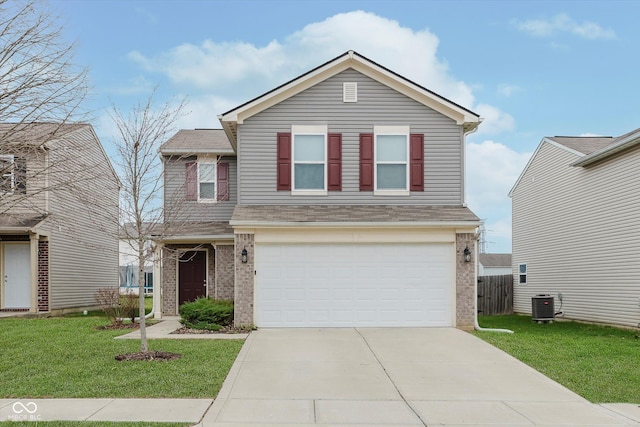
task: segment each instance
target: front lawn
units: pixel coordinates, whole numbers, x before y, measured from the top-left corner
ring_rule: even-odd
[[[477,336],[512,355],[592,402],[601,403],[640,403],[640,331],[565,321],[556,321],[552,323],[540,324],[533,322],[530,316],[508,315],[510,316],[479,316],[479,322],[482,327],[491,328],[504,328],[513,330],[515,334],[507,334],[491,332],[473,332]]]
[[[113,340],[114,337],[131,331],[98,330],[94,328],[108,323],[104,317],[83,316],[29,319],[0,319],[0,371],[1,375],[0,398],[143,398],[147,397],[186,398],[215,398],[242,345],[243,340],[149,340],[149,349],[183,354],[182,358],[174,361],[119,362],[114,359],[117,354],[139,351],[139,340]]]

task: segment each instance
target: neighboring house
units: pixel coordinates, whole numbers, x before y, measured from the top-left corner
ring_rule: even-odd
[[[620,137],[545,137],[541,142],[511,191],[513,214],[513,246],[514,310],[523,313],[531,313],[531,297],[538,294],[562,295],[564,313],[566,318],[636,327],[640,320],[640,172],[640,128]]]
[[[118,285],[118,228],[117,223],[119,182],[103,149],[92,127],[87,124],[40,124],[20,125],[0,123],[0,167],[3,175],[0,184],[0,272],[3,279],[0,285],[0,311],[59,312],[96,306],[93,293],[99,288]]]
[[[139,259],[137,249],[137,241],[132,238],[136,235],[134,226],[130,223],[126,223],[120,228],[119,243],[119,285],[121,294],[139,294]],[[153,270],[154,264],[152,250],[152,243],[150,239],[145,245],[146,256],[145,260],[144,271],[145,294],[151,294],[153,289]]]
[[[508,275],[512,274],[511,254],[497,253],[480,253],[478,256],[478,276]]]
[[[465,205],[464,193],[465,135],[475,130],[481,121],[476,114],[416,84],[354,52],[350,51],[288,82],[219,116],[223,130],[182,130],[161,147],[165,168],[165,204],[182,208],[164,218],[172,234],[165,238],[162,277],[162,313],[174,316],[180,304],[201,295],[235,300],[235,324],[254,324],[261,327],[441,326],[472,328],[475,320],[476,232],[481,222]],[[465,262],[465,250],[471,258]]]

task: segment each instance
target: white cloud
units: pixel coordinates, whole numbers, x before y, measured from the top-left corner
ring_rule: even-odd
[[[510,246],[511,236],[511,200],[508,198],[508,194],[528,161],[532,153],[520,153],[500,143],[488,140],[478,143],[468,143],[466,153],[466,167],[467,173],[466,180],[467,202],[469,207],[482,219],[490,219],[485,226],[487,241],[495,244],[499,251],[507,250]]]
[[[504,112],[497,108],[486,104],[480,104],[475,107],[475,111],[482,117],[483,121],[478,128],[477,135],[485,135],[489,134],[493,135],[508,131],[515,129],[515,121],[512,116],[505,112]]]
[[[199,44],[186,43],[164,52],[151,56],[136,51],[129,53],[129,58],[147,71],[165,74],[177,86],[194,91],[212,91],[218,95],[236,99],[237,105],[295,77],[348,50],[352,49],[380,64],[468,108],[473,108],[474,97],[470,86],[452,76],[446,62],[437,57],[439,38],[427,29],[417,30],[402,26],[397,22],[362,10],[334,15],[320,22],[310,24],[280,41],[274,40],[265,46],[256,46],[249,43],[206,40]]]
[[[536,37],[549,37],[562,32],[571,34],[578,37],[591,40],[598,39],[616,39],[616,34],[612,29],[604,28],[595,22],[587,21],[580,23],[576,22],[566,14],[560,14],[548,19],[535,19],[523,21],[513,20],[512,23],[517,29]]]
[[[498,86],[498,93],[503,96],[508,97],[510,97],[515,94],[523,90],[522,89],[522,88],[516,85],[509,84],[503,83]]]

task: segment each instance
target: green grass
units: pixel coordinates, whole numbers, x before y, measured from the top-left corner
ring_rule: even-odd
[[[27,319],[0,319],[0,371],[1,375],[0,398],[117,398],[170,397],[215,398],[242,345],[243,340],[149,340],[149,349],[183,354],[182,358],[174,361],[137,362],[133,361],[119,362],[113,358],[119,354],[139,351],[139,340],[113,340],[115,336],[130,332],[122,331],[96,330],[95,327],[107,324],[106,318],[85,316]]]
[[[0,422],[0,426],[13,427],[187,427],[191,425],[191,423],[167,423],[145,422],[114,422],[92,421],[49,421],[45,422],[39,421],[30,421],[20,422],[7,421],[3,422]]]
[[[579,394],[592,402],[601,403],[621,402],[626,403],[640,403],[640,331],[565,321],[541,324],[532,321],[530,316],[509,315],[505,316],[479,317],[479,322],[482,327],[491,328],[504,328],[513,330],[515,334],[504,334],[492,332],[474,332],[477,336],[501,349]]]

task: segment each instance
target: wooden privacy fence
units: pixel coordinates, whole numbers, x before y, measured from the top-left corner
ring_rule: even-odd
[[[478,303],[478,315],[489,315],[513,314],[513,275],[501,275],[499,276],[479,276],[477,293]]]

